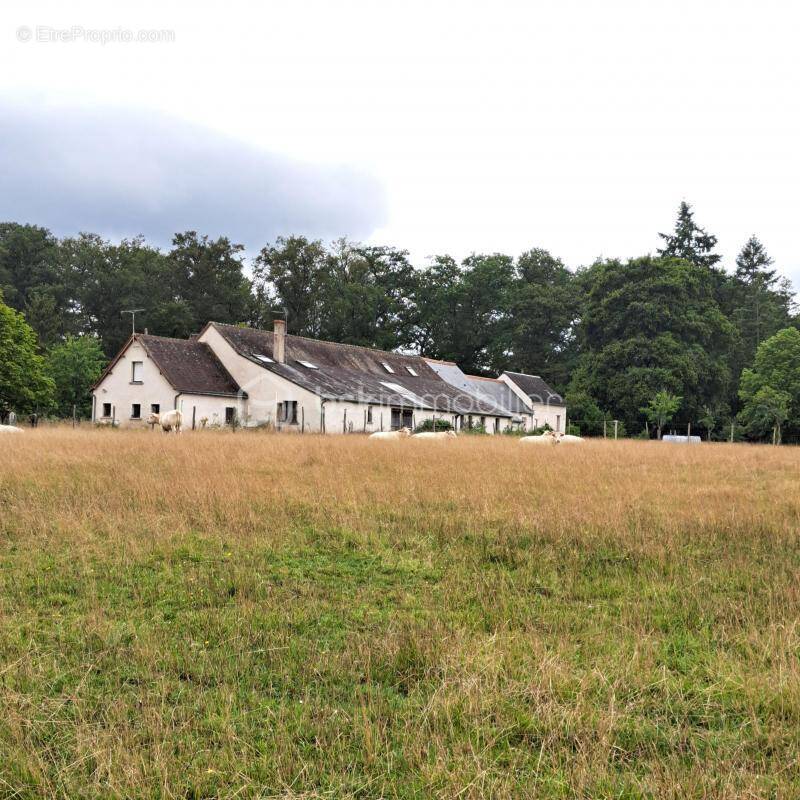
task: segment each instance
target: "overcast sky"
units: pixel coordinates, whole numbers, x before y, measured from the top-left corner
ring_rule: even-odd
[[[575,268],[601,255],[626,257],[656,250],[658,231],[670,229],[681,198],[694,204],[697,221],[717,235],[728,267],[751,232],[762,238],[781,270],[800,286],[800,252],[796,244],[800,205],[800,56],[796,41],[800,12],[790,2],[562,0],[558,2],[360,2],[202,3],[6,2],[0,8],[0,217],[49,225],[61,235],[87,229],[116,237],[140,233],[161,243],[178,228],[230,234],[253,251],[277,235],[297,232],[329,239],[340,235],[409,248],[418,264],[433,253],[518,252],[533,246],[546,247]],[[94,42],[75,32],[76,41],[45,41],[39,27],[87,31],[152,29],[169,32],[156,42]]]

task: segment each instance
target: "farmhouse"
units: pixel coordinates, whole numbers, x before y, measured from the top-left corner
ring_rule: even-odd
[[[186,341],[136,334],[130,338],[93,388],[93,420],[123,426],[141,426],[149,412],[178,408],[184,413],[185,427],[194,426],[205,416],[211,423],[252,425],[271,424],[281,430],[334,433],[387,431],[416,426],[427,420],[445,420],[458,429],[470,424],[483,424],[491,434],[520,423],[519,405],[510,401],[499,403],[490,391],[477,392],[447,380],[423,357],[287,335],[284,320],[277,320],[272,331],[209,322],[199,334]]]
[[[561,396],[557,394],[538,376],[506,372],[499,378],[491,378],[466,374],[453,362],[426,359],[431,366],[444,380],[489,404],[498,411],[507,412],[513,426],[528,430],[548,424],[554,431],[562,431],[566,423],[566,407]]]

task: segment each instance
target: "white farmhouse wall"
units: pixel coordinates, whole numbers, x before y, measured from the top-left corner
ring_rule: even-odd
[[[561,405],[533,402],[525,392],[521,390],[511,378],[504,374],[500,377],[514,392],[530,410],[530,415],[528,423],[529,427],[541,427],[546,423],[554,430],[562,432],[566,430],[567,409],[565,405]]]
[[[209,345],[217,357],[248,397],[245,414],[246,424],[253,425],[269,422],[275,424],[277,420],[277,407],[279,402],[297,401],[298,428],[301,420],[305,419],[305,431],[310,432],[320,431],[321,417],[320,398],[315,394],[287,380],[241,356],[211,324],[200,337],[200,341]],[[284,426],[288,429],[296,426]]]
[[[134,341],[121,356],[110,372],[93,392],[94,401],[94,417],[97,422],[111,424],[113,418],[117,424],[123,427],[144,427],[152,404],[158,404],[163,412],[175,408],[176,392],[164,377],[140,343]],[[134,361],[142,362],[142,383],[132,383],[132,365]],[[141,407],[141,420],[131,419],[131,408],[137,402]],[[102,413],[104,404],[111,404],[112,410],[110,415],[106,416]]]
[[[184,425],[187,429],[191,427],[194,414],[195,425],[199,428],[201,418],[206,417],[209,425],[216,421],[221,425],[225,423],[227,408],[234,408],[240,422],[246,418],[247,404],[245,400],[235,397],[228,396],[222,397],[206,395],[186,394],[181,394],[178,400],[178,407],[184,415]]]

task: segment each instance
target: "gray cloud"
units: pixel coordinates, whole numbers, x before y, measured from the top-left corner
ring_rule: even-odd
[[[34,109],[0,105],[0,220],[38,223],[63,236],[86,230],[116,239],[142,234],[153,244],[168,245],[174,232],[190,229],[213,236],[226,235],[253,251],[279,235],[295,233],[327,239],[345,235],[363,239],[385,221],[385,202],[381,186],[370,176],[347,166],[311,165],[260,150],[204,128],[159,115],[115,109]]]

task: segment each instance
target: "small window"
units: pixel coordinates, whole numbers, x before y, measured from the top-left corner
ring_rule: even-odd
[[[151,413],[156,414],[160,413],[160,404],[156,403],[152,404],[151,403],[150,409]]]
[[[106,417],[111,417],[112,411],[112,407],[111,403],[103,403],[103,409],[102,416],[108,418]]]
[[[317,365],[316,365],[311,362],[303,360],[298,360],[298,363],[309,369],[313,369],[314,370],[318,369]]]
[[[367,422],[368,424],[372,424],[373,420],[373,410],[371,406],[367,408]]]
[[[385,370],[389,373],[395,374],[394,373],[395,371],[387,362],[383,361],[385,362],[381,362]]]
[[[225,407],[225,425],[233,425],[235,420],[236,413],[236,409],[233,407]]]
[[[417,374],[416,370],[409,366],[405,367],[409,374],[415,377],[418,377],[418,372]]]
[[[297,413],[297,401],[287,401],[285,405],[287,413],[287,419],[286,421],[290,424],[297,424],[298,420]]]
[[[275,363],[273,359],[265,355],[261,354],[254,353],[253,356],[257,359],[263,363]]]
[[[131,383],[142,383],[143,369],[143,362],[139,361],[132,361],[132,372]]]
[[[131,419],[141,419],[141,405],[137,403],[138,404],[132,404],[131,409]]]

